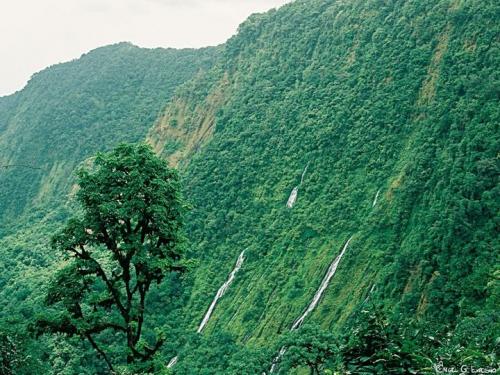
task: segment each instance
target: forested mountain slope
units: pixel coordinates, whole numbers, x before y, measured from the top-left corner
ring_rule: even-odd
[[[352,242],[321,301],[308,319],[332,331],[340,331],[351,315],[368,299],[382,304],[390,316],[416,319],[444,335],[458,326],[484,333],[484,324],[490,324],[490,338],[476,338],[484,346],[493,345],[499,317],[493,312],[498,303],[498,156],[499,148],[498,63],[498,5],[491,1],[320,1],[297,1],[274,12],[250,17],[225,47],[225,62],[192,85],[201,88],[212,82],[206,99],[191,98],[189,92],[175,99],[149,135],[154,145],[175,163],[181,154],[191,155],[184,169],[186,194],[194,204],[189,231],[193,256],[200,262],[179,305],[186,326],[194,331],[216,291],[226,278],[240,252],[245,249],[247,260],[207,326],[206,336],[226,331],[240,344],[268,347],[287,331],[308,304],[329,265],[352,235]],[[286,208],[287,199],[308,165],[294,208]],[[190,373],[196,360],[188,355],[184,368],[180,357],[179,373]],[[183,115],[201,104],[207,108],[204,116]],[[213,108],[209,104],[216,93],[224,99]],[[201,128],[208,136],[200,139]]]
[[[108,150],[121,142],[141,141],[179,85],[213,66],[219,53],[218,48],[176,50],[172,49],[142,49],[125,42],[94,50],[73,61],[50,67],[34,75],[24,89],[12,95],[0,98],[0,292],[2,303],[0,318],[14,332],[22,331],[21,325],[27,325],[40,309],[45,286],[57,265],[60,254],[54,254],[49,247],[50,237],[60,225],[72,207],[70,203],[74,192],[74,171],[79,165],[98,151]]]
[[[196,50],[152,49],[141,49],[126,42],[96,49],[71,62],[56,65],[34,75],[24,89],[10,96],[0,98],[0,198],[0,236],[3,228],[13,222],[27,208],[32,211],[34,206],[60,204],[71,189],[71,174],[77,165],[100,150],[105,150],[122,141],[133,142],[142,139],[162,108],[172,95],[176,87],[212,65],[217,52],[216,48]]]
[[[390,323],[413,324],[432,341],[428,361],[435,361],[442,356],[464,358],[481,353],[490,360],[498,349],[498,265],[499,157],[499,5],[495,1],[428,0],[298,0],[279,9],[250,17],[222,48],[213,66],[215,50],[200,51],[196,68],[186,72],[189,63],[148,65],[139,57],[126,66],[154,81],[129,111],[113,105],[95,113],[97,123],[117,112],[119,118],[95,129],[90,121],[72,136],[60,135],[60,126],[48,127],[41,138],[22,108],[22,92],[0,100],[0,161],[45,167],[49,175],[35,170],[6,176],[0,186],[2,211],[7,218],[50,197],[60,197],[52,205],[56,214],[71,186],[67,177],[79,162],[121,140],[131,141],[146,138],[159,154],[178,167],[192,210],[187,219],[191,270],[183,278],[173,274],[147,302],[149,325],[164,328],[169,335],[160,362],[166,363],[175,355],[180,355],[172,371],[178,374],[261,374],[261,362],[270,365],[285,335],[309,305],[333,261],[345,249],[336,270],[313,311],[304,320],[336,335],[356,336],[359,312],[380,309]],[[9,277],[0,279],[9,320],[20,325],[41,308],[41,293],[54,263],[48,256],[47,243],[40,238],[49,236],[58,221],[54,215],[33,227],[24,222],[0,243]],[[80,354],[81,342],[49,341],[50,354],[44,353],[54,373],[96,373],[102,364],[87,350]],[[195,334],[211,302],[243,253],[244,259],[201,334]],[[139,90],[116,91],[125,75],[111,63],[109,70],[118,80],[98,83],[104,95],[116,95],[116,100]],[[186,80],[171,97],[170,84],[155,81],[155,75],[181,70]],[[79,118],[86,114],[85,105],[99,107],[99,103],[80,91],[68,104]],[[51,111],[52,124],[73,124]],[[53,101],[66,100],[66,91],[60,90]],[[14,185],[28,187],[18,198]],[[56,136],[64,147],[47,141]],[[66,159],[68,149],[79,156]],[[290,201],[291,192],[298,194],[295,202]],[[152,111],[140,110],[148,102]],[[136,50],[127,45],[110,47]],[[207,70],[193,77],[200,67]]]

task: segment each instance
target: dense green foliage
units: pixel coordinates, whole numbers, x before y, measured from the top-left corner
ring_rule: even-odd
[[[442,341],[466,320],[473,340],[461,343],[464,352],[477,350],[492,354],[499,349],[483,340],[486,318],[492,337],[498,337],[498,279],[494,272],[498,265],[499,149],[498,67],[500,62],[497,39],[499,6],[495,2],[423,1],[298,1],[277,11],[251,17],[226,45],[224,68],[230,83],[228,101],[218,109],[213,136],[184,169],[187,194],[195,207],[189,221],[192,254],[200,263],[190,283],[185,283],[185,299],[179,302],[187,329],[193,330],[223,279],[221,261],[228,272],[241,249],[247,249],[247,261],[206,329],[207,336],[223,329],[247,345],[271,347],[307,306],[328,266],[351,235],[355,236],[321,303],[308,319],[321,323],[322,327],[338,333],[373,287],[372,299],[383,303],[391,321],[394,315],[427,323]],[[309,163],[295,206],[291,210],[284,207],[288,197]],[[440,356],[434,346],[428,354],[433,362]]]
[[[441,360],[446,365],[495,366],[498,360],[499,313],[498,229],[500,160],[499,52],[499,5],[496,1],[462,0],[297,0],[281,9],[250,17],[224,46],[215,66],[183,85],[147,134],[157,152],[179,166],[186,196],[194,208],[186,219],[189,243],[187,256],[194,261],[189,274],[168,276],[159,289],[150,292],[151,325],[166,330],[167,338],[161,354],[163,364],[178,353],[180,359],[172,371],[179,374],[259,374],[268,368],[283,344],[291,348],[279,371],[294,374],[322,371],[357,371],[361,373],[427,373]],[[21,326],[19,316],[29,318],[42,305],[37,293],[15,292],[14,285],[29,276],[33,285],[45,288],[49,271],[33,271],[50,263],[39,255],[47,246],[38,242],[37,227],[24,225],[0,243],[4,263],[18,268],[1,298],[7,301],[10,321]],[[72,341],[50,341],[49,361],[54,369],[66,358],[67,373],[91,373],[96,360]],[[327,269],[351,235],[353,239],[315,310],[305,319],[314,324],[288,334],[291,327],[310,302]],[[246,250],[244,264],[219,302],[202,335],[194,332],[241,251]],[[41,217],[45,234],[56,227],[58,210]],[[298,186],[298,199],[292,209],[285,206],[293,188]],[[15,108],[17,98],[6,98],[0,108]],[[22,300],[21,308],[8,305]],[[21,253],[14,262],[8,255]]]
[[[42,311],[47,286],[58,267],[60,255],[50,250],[50,238],[77,207],[74,203],[75,185],[74,170],[98,151],[105,151],[124,141],[142,140],[160,111],[179,85],[212,66],[218,55],[217,47],[199,50],[143,49],[124,43],[93,50],[78,60],[54,66],[34,75],[26,87],[14,95],[0,98],[0,300],[2,304],[0,320],[22,332],[33,318]],[[41,338],[42,344],[48,352],[45,362],[58,373],[96,373],[87,365],[93,349],[82,348],[78,340],[71,340],[71,348],[61,339],[56,340]]]
[[[333,359],[337,355],[338,351],[336,339],[332,334],[326,331],[322,331],[318,326],[304,326],[298,331],[292,331],[286,335],[282,343],[283,347],[287,350],[277,362],[280,372],[284,374],[289,373],[291,369],[296,367],[305,366],[309,368],[312,375],[324,373],[325,369],[325,364]]]
[[[82,161],[100,151],[108,150],[120,142],[133,142],[144,139],[147,131],[178,86],[212,65],[217,55],[217,49],[209,48],[200,50],[142,49],[126,43],[96,49],[84,55],[80,59],[50,67],[34,75],[24,89],[11,96],[0,99],[0,236],[11,226],[15,225],[19,215],[42,205],[62,205],[73,184],[71,173]]]
[[[87,340],[108,365],[110,371],[114,371],[120,357],[126,357],[128,365],[140,361],[142,370],[149,370],[154,356],[166,338],[159,336],[149,343],[143,328],[147,326],[147,298],[151,288],[160,283],[168,272],[184,270],[181,261],[183,237],[182,232],[183,218],[186,205],[181,196],[177,174],[146,145],[131,145],[121,144],[109,154],[99,154],[94,161],[92,170],[83,169],[79,171],[77,199],[83,210],[82,214],[69,220],[65,227],[53,239],[54,249],[60,251],[68,261],[56,274],[49,288],[46,298],[47,310],[38,318],[37,327],[39,334],[47,332],[62,333],[71,336],[77,335]],[[115,339],[121,338],[122,350],[112,356],[108,351],[109,336],[112,331]]]

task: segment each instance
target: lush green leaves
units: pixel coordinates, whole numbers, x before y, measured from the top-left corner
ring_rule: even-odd
[[[161,335],[152,343],[144,338],[143,327],[145,323],[146,299],[153,282],[160,283],[168,272],[182,270],[183,239],[182,228],[186,205],[180,194],[180,188],[177,174],[145,144],[133,145],[122,144],[109,154],[98,154],[91,168],[79,170],[79,190],[76,196],[82,207],[82,212],[74,218],[53,239],[54,248],[62,253],[69,262],[56,275],[47,293],[46,304],[52,308],[37,320],[39,332],[60,332],[70,336],[78,335],[90,342],[99,356],[103,357],[112,371],[114,362],[120,363],[120,357],[126,357],[129,364],[137,361],[150,362],[165,340]],[[125,349],[113,353],[106,335],[113,330]],[[149,369],[148,365],[141,365],[142,370]],[[95,335],[101,335],[101,340],[96,339]]]
[[[217,67],[196,77],[181,89],[150,133],[164,145],[163,156],[187,149],[180,164],[186,193],[195,207],[187,219],[193,272],[183,277],[168,275],[161,287],[150,291],[151,326],[169,333],[159,368],[179,353],[178,373],[241,373],[246,358],[256,374],[278,353],[280,340],[309,303],[326,270],[351,235],[353,240],[315,311],[307,319],[329,328],[305,339],[297,332],[292,333],[289,372],[303,373],[315,359],[324,364],[324,371],[364,371],[368,373],[429,372],[438,361],[492,366],[498,358],[498,250],[499,174],[498,37],[499,4],[492,1],[377,1],[298,0],[278,10],[251,17],[227,43]],[[20,179],[8,177],[0,188],[9,193],[9,218],[18,207],[33,208],[2,243],[2,263],[8,274],[1,283],[11,320],[19,326],[40,310],[36,290],[44,288],[51,270],[43,239],[72,208],[54,204],[50,217],[22,197],[48,197],[55,191],[75,193],[67,176],[79,161],[119,140],[142,137],[146,132],[127,128],[129,116],[138,110],[127,91],[117,90],[113,79],[102,93],[110,99],[110,105],[96,112],[91,109],[104,101],[85,92],[64,107],[85,108],[74,115],[52,117],[54,110],[44,116],[55,128],[46,129],[33,117],[14,116],[21,97],[1,102],[0,121],[24,120],[24,127],[13,127],[12,134],[32,134],[30,124],[36,124],[36,141],[14,137],[1,144],[23,145],[13,161],[20,162],[20,155],[39,155],[23,147],[31,146],[50,156],[47,175],[35,169]],[[137,241],[123,232],[123,216],[144,208],[139,200],[126,209],[115,185],[109,185],[102,196],[91,190],[99,185],[88,179],[89,192],[83,199],[97,208],[81,213],[97,224],[90,228],[78,218],[67,231],[69,248],[83,240],[91,242],[106,272],[112,274],[114,258],[103,257],[99,219],[109,226],[112,237],[124,242],[123,253],[131,253],[125,241]],[[232,286],[219,302],[202,336],[193,334],[212,299],[244,248],[246,259]],[[71,306],[86,283],[85,278],[64,278],[71,299],[49,289],[57,304]],[[87,303],[105,312],[109,300],[104,283],[92,286]],[[308,341],[320,348],[334,338],[339,350],[333,357],[321,350],[307,351]],[[292,188],[299,187],[297,204],[291,210],[284,207]],[[67,164],[58,164],[76,141],[78,157]],[[76,124],[84,120],[84,132],[61,132],[62,124]],[[126,80],[139,98],[154,96],[137,89],[137,80]],[[48,150],[50,137],[58,139],[64,147]],[[124,173],[118,169],[107,176],[121,182]],[[54,356],[68,358],[73,351],[55,350]],[[13,198],[17,185],[26,189],[18,200]],[[161,217],[169,212],[153,209],[147,215]],[[70,366],[81,371],[80,356]],[[367,306],[381,304],[383,315]],[[135,62],[142,72],[148,59]],[[301,175],[306,165],[310,166],[301,185]],[[150,117],[139,122],[148,129]],[[139,187],[131,185],[130,198]],[[153,264],[153,270],[169,264]]]

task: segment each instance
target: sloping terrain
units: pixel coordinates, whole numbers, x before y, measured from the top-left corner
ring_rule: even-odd
[[[71,174],[77,165],[97,152],[106,150],[120,142],[134,142],[142,139],[162,108],[178,86],[213,64],[217,54],[217,48],[196,50],[152,49],[141,49],[126,42],[96,49],[73,61],[56,65],[34,75],[24,89],[8,97],[0,98],[0,191],[0,234],[22,214],[36,206],[60,205],[71,190]]]
[[[498,316],[499,137],[499,6],[495,1],[298,0],[279,9],[250,17],[222,48],[216,62],[212,50],[201,51],[200,65],[191,71],[173,96],[171,90],[160,93],[157,85],[144,92],[134,109],[126,111],[106,127],[83,127],[75,133],[61,134],[61,127],[45,128],[28,125],[20,94],[0,100],[0,146],[0,161],[46,168],[48,175],[35,170],[12,176],[4,174],[1,201],[5,217],[31,209],[29,219],[37,216],[36,203],[55,196],[52,213],[34,226],[25,219],[0,243],[4,265],[11,279],[1,278],[2,297],[17,320],[31,317],[41,297],[32,290],[43,285],[50,272],[46,243],[37,240],[52,232],[62,218],[61,208],[72,209],[64,195],[72,191],[68,173],[97,150],[106,150],[119,140],[132,141],[147,138],[157,152],[179,168],[192,209],[188,219],[189,256],[194,262],[190,273],[181,278],[173,275],[147,300],[150,325],[165,328],[170,335],[161,360],[166,363],[178,354],[178,362],[172,369],[176,374],[226,374],[232,355],[241,356],[246,364],[262,350],[269,365],[284,334],[313,306],[304,320],[336,334],[347,334],[354,315],[368,306],[380,306],[391,321],[416,322],[443,338],[436,347],[456,337],[458,347],[473,347],[484,354],[497,350]],[[63,350],[69,351],[68,371],[93,371],[87,366],[91,353],[75,358],[75,353],[55,344],[51,358],[54,369]],[[195,332],[244,249],[244,261],[215,307],[201,335]],[[83,93],[67,105],[81,118],[87,106],[100,105]],[[148,67],[153,81],[158,69],[183,69],[183,62]],[[117,90],[117,82],[99,82],[119,100],[125,93]],[[113,106],[94,113],[97,123],[114,112]],[[147,70],[139,57],[131,63],[141,75]],[[124,86],[123,76],[113,63],[109,68]],[[37,279],[29,288],[19,286],[27,278]],[[27,188],[17,199],[14,185]],[[53,102],[67,98],[58,90]],[[62,157],[75,148],[78,157]],[[140,111],[146,100],[151,110]],[[144,125],[130,130],[129,123]],[[30,151],[40,150],[39,159]],[[192,77],[202,67],[207,70]]]
[[[57,266],[61,254],[54,254],[49,245],[50,237],[57,229],[72,208],[71,199],[75,191],[74,170],[97,152],[109,150],[121,142],[135,142],[144,139],[148,130],[179,85],[213,66],[218,56],[218,48],[208,48],[199,50],[141,49],[126,42],[96,49],[73,61],[56,65],[34,75],[24,89],[10,96],[0,98],[0,297],[2,304],[0,319],[8,322],[8,326],[13,327],[29,324],[40,308],[46,283]]]
[[[492,308],[497,303],[498,197],[499,108],[498,103],[498,6],[492,2],[428,1],[297,1],[274,12],[251,17],[225,46],[226,62],[203,79],[214,82],[206,99],[190,102],[188,96],[177,98],[150,133],[154,145],[157,139],[173,140],[187,129],[203,129],[205,118],[211,118],[210,140],[200,146],[183,169],[187,195],[193,203],[189,234],[193,255],[199,263],[179,305],[187,328],[193,332],[242,249],[248,258],[227,294],[221,299],[205,331],[208,336],[224,331],[244,345],[271,346],[308,306],[328,267],[352,235],[351,245],[318,306],[307,319],[335,332],[341,329],[353,312],[369,297],[392,314],[405,316],[448,331],[464,320],[481,326],[486,318],[495,320]],[[171,114],[199,103],[208,102],[223,76],[228,99],[194,119],[176,122]],[[308,168],[293,208],[286,208],[287,200],[307,164]],[[162,153],[173,154],[167,145]]]

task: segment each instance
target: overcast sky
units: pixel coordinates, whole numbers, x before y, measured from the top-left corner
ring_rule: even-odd
[[[71,60],[96,47],[123,41],[129,41],[141,47],[197,47],[220,44],[227,40],[236,30],[238,25],[252,13],[265,11],[284,4],[291,0],[0,0],[0,96],[10,94],[22,88],[32,74],[56,63]]]

